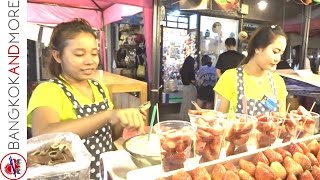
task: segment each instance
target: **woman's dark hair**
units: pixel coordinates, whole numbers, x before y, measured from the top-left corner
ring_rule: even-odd
[[[190,72],[194,72],[194,68],[195,60],[193,57],[189,56],[184,60],[182,67],[180,69],[180,73],[181,75],[186,74],[188,74]]]
[[[248,47],[247,50],[248,54],[243,60],[240,64],[241,65],[247,64],[251,58],[255,55],[255,49],[260,48],[265,48],[270,45],[274,41],[276,37],[281,36],[285,37],[287,40],[287,37],[285,33],[280,26],[276,25],[270,25],[272,26],[268,26],[262,27],[256,30],[251,37],[248,43]]]
[[[57,25],[53,30],[50,41],[49,46],[51,53],[51,55],[49,61],[49,70],[50,72],[53,76],[58,78],[59,76],[62,72],[61,64],[57,62],[56,61],[52,55],[52,51],[54,50],[58,51],[60,55],[62,55],[64,49],[67,44],[66,41],[75,38],[78,34],[83,32],[92,34],[94,38],[98,39],[95,33],[88,21],[85,20],[80,18],[77,18],[73,20],[68,22],[64,22]]]
[[[207,65],[210,67],[211,67],[212,63],[211,59],[212,61],[212,58],[210,56],[206,55],[204,55],[201,60],[202,64],[202,66]]]

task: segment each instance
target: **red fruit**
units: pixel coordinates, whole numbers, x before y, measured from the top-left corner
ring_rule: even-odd
[[[294,176],[296,175],[292,173],[288,173],[288,175],[286,179],[287,180],[297,180],[296,176]]]
[[[304,154],[309,153],[307,152],[311,152],[310,151],[307,145],[303,142],[298,142],[297,144],[300,146],[303,151]]]
[[[277,148],[275,151],[279,153],[279,155],[280,153],[283,158],[284,159],[286,158],[284,157],[290,156],[288,157],[292,157],[291,153],[289,151],[285,150],[282,148]]]
[[[267,122],[268,120],[267,115],[263,114],[259,114],[261,115],[257,115],[256,117],[258,121],[263,122]]]
[[[171,180],[192,180],[192,179],[191,175],[184,171],[181,170],[179,171],[173,175],[172,174]]]
[[[320,168],[316,166],[312,166],[311,173],[314,179],[316,180],[320,180]]]
[[[273,170],[266,164],[262,162],[258,162],[257,167],[256,165],[255,175],[255,179],[258,180],[272,180],[276,179],[276,176]]]
[[[288,148],[288,150],[292,155],[296,153],[297,152],[303,153],[303,151],[299,145],[291,143]]]
[[[256,167],[252,162],[246,160],[241,158],[239,161],[239,165],[241,169],[242,169],[248,173],[252,176],[254,176]]]
[[[192,175],[192,180],[211,180],[211,176],[210,175],[204,167],[197,167],[197,168],[190,171],[191,177]]]
[[[223,180],[240,180],[239,176],[234,172],[232,171],[226,171],[225,175],[223,176]]]
[[[270,164],[269,161],[265,155],[261,152],[260,152],[256,154],[255,154],[252,160],[252,162],[256,165],[259,163],[257,162],[262,162],[268,165]]]
[[[313,165],[319,166],[319,163],[317,159],[313,154],[309,152],[309,153],[304,154],[309,158],[309,159],[311,163],[311,166],[315,166]]]
[[[214,180],[221,180],[226,172],[226,170],[224,166],[220,164],[217,164],[213,166],[211,173],[211,178]]]
[[[314,180],[313,176],[312,175],[309,170],[304,171],[301,175],[300,173],[299,180]]]
[[[307,156],[301,153],[297,152],[293,155],[293,160],[302,166],[303,170],[306,170],[310,168],[311,166],[311,162]]]
[[[297,112],[299,115],[310,116],[311,116],[310,112],[302,106],[300,105],[297,110]]]
[[[320,148],[318,141],[315,139],[312,140],[312,141],[307,144],[307,146],[310,150],[310,152],[314,154],[316,157],[319,151],[319,146]]]
[[[231,162],[227,162],[222,165],[226,168],[227,171],[232,171],[237,173],[238,171],[238,170],[235,165]]]
[[[242,169],[240,169],[238,173],[239,176],[241,180],[254,180],[254,179],[249,173]]]
[[[283,160],[283,158],[280,153],[277,152],[271,149],[267,149],[263,152],[264,154],[268,159],[270,163],[275,162],[280,162],[280,164]]]

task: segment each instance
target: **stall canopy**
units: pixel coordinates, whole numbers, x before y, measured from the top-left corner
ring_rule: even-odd
[[[152,44],[153,6],[153,0],[28,0],[27,7],[28,16],[27,18],[28,22],[43,24],[58,24],[58,23],[71,20],[77,17],[87,19],[92,26],[100,30],[100,45],[101,52],[100,52],[103,62],[105,71],[107,68],[107,63],[105,51],[105,37],[103,31],[103,27],[108,24],[114,22],[121,20],[124,16],[130,16],[143,11],[145,41],[149,77],[151,77],[152,72],[151,71]],[[149,78],[150,82],[151,78]]]

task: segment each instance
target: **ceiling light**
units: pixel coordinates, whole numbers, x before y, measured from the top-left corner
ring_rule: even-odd
[[[259,9],[261,10],[265,10],[268,4],[266,1],[263,0],[258,3],[257,4]]]

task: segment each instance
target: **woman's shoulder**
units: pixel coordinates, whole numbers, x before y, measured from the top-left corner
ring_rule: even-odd
[[[276,72],[272,72],[271,74],[273,78],[275,81],[275,83],[284,83],[284,79],[277,73]]]
[[[37,92],[42,91],[50,92],[57,91],[61,91],[61,87],[57,84],[55,82],[49,81],[43,81],[45,82],[41,82],[36,86],[37,87],[33,90]]]
[[[236,77],[237,72],[236,68],[231,68],[233,69],[229,69],[225,71],[222,75],[223,76],[230,77],[228,76],[232,77]]]

